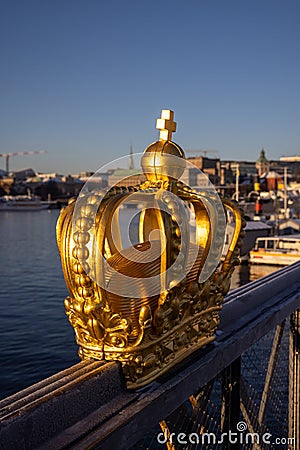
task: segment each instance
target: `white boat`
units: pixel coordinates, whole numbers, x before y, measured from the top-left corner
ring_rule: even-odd
[[[40,197],[33,195],[18,195],[16,196],[6,196],[0,197],[0,211],[37,211],[47,209],[49,208],[49,204],[41,201]]]
[[[288,265],[300,260],[300,234],[294,234],[292,235],[288,235],[268,237],[258,238],[256,240],[255,247],[250,252],[250,263],[258,264],[279,265]]]

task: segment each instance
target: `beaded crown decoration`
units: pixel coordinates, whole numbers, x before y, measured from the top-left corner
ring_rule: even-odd
[[[181,148],[171,140],[176,127],[173,111],[163,110],[157,124],[160,134],[159,140],[146,148],[141,161],[144,179],[136,186],[113,186],[104,194],[95,189],[85,191],[76,199],[72,199],[60,214],[57,225],[57,240],[65,280],[70,294],[65,300],[65,309],[70,322],[74,329],[81,359],[89,358],[120,361],[128,388],[137,388],[154,380],[197,349],[213,341],[219,322],[219,314],[224,296],[229,290],[231,276],[235,266],[239,263],[239,251],[242,241],[244,221],[238,205],[231,200],[221,200],[214,188],[202,173],[200,177],[208,182],[196,191],[181,180],[184,174],[193,172],[195,168],[189,165]],[[137,239],[135,243],[124,245],[120,230],[120,212],[125,201],[136,208],[135,222]],[[234,231],[229,243],[225,246],[226,223],[229,217],[234,223]]]

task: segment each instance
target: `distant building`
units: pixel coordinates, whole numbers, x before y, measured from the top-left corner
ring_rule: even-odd
[[[271,160],[269,161],[270,165],[270,171],[274,171],[278,173],[278,174],[282,176],[284,171],[284,167],[288,169],[288,179],[296,182],[300,182],[300,160],[296,159],[300,157],[282,157],[278,160]]]
[[[109,187],[118,185],[119,186],[134,186],[139,184],[145,181],[146,179],[145,175],[143,173],[139,173],[139,170],[135,169],[116,169],[113,173],[108,176],[108,185]]]
[[[263,149],[262,149],[259,157],[256,163],[256,167],[258,174],[260,177],[264,174],[270,171],[270,163],[267,159],[265,154],[265,150]]]
[[[254,178],[257,173],[255,162],[247,161],[228,160],[222,162],[221,182],[221,186],[225,186],[227,195],[231,196],[236,189],[236,176],[238,171],[239,177],[239,190],[242,195],[246,195],[253,190]]]
[[[200,156],[196,156],[194,157],[189,157],[188,160],[191,163],[203,172],[209,179],[214,185],[219,185],[221,180],[221,162],[219,158],[211,158]],[[194,186],[198,185],[197,181],[198,175],[197,170],[190,170],[190,176],[189,185]]]
[[[280,156],[280,161],[287,162],[300,162],[300,156],[282,156],[281,158]]]
[[[14,178],[7,175],[6,176],[6,171],[5,174],[1,175],[0,176],[0,195],[5,195],[10,194],[11,188],[14,183]]]
[[[80,172],[76,174],[72,174],[72,177],[75,178],[83,179],[87,179],[94,175],[95,172],[89,171],[83,171],[85,172]]]
[[[58,182],[62,180],[63,176],[64,175],[60,174],[54,172],[52,173],[38,173],[37,175],[40,179],[41,181],[46,182],[51,180],[54,181],[58,181]]]
[[[283,180],[281,175],[274,171],[269,171],[266,176],[266,189],[267,191],[271,191],[271,190],[275,191],[280,187],[278,186],[283,184]]]
[[[33,177],[37,174],[36,173],[32,168],[25,168],[27,169],[23,169],[16,171],[10,173],[13,178],[14,178],[16,182],[24,181],[28,178]]]
[[[300,233],[300,220],[298,219],[288,219],[284,221],[279,223],[278,226],[279,233],[281,236],[281,234],[285,235],[296,234]]]
[[[103,189],[107,187],[108,185],[109,172],[82,172],[77,175],[73,175],[74,178],[77,178],[85,183],[88,182],[89,185],[89,189]]]

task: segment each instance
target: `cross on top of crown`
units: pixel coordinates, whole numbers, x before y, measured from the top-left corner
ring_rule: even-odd
[[[156,124],[156,128],[160,130],[160,134],[159,139],[163,141],[172,140],[172,132],[176,132],[176,123],[174,120],[174,112],[170,110],[167,110],[163,109],[161,113],[161,117],[157,119]]]

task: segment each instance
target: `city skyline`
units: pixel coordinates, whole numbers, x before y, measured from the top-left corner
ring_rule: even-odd
[[[221,159],[256,160],[263,147],[269,159],[279,159],[281,155],[299,155],[300,92],[299,88],[300,70],[299,54],[300,46],[300,31],[298,25],[300,6],[295,0],[282,1],[272,0],[241,2],[237,0],[218,1],[128,2],[114,1],[106,4],[94,1],[88,3],[81,1],[41,2],[35,1],[3,3],[1,7],[1,58],[0,153],[39,150],[46,150],[48,154],[15,158],[10,161],[11,171],[32,166],[38,171],[68,173],[96,170],[113,159],[128,155],[131,145],[135,153],[139,153],[159,136],[154,124],[162,108],[174,110],[178,130],[173,138],[184,150],[195,149],[216,150]],[[0,157],[0,169],[4,169],[5,161]]]

